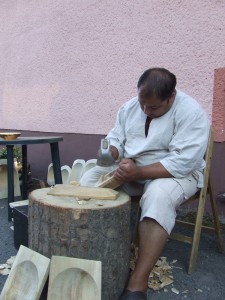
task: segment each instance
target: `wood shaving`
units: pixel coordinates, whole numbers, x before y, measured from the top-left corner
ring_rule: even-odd
[[[83,200],[78,200],[78,204],[81,205],[86,205],[87,203],[87,201]]]
[[[10,269],[2,269],[4,270],[0,270],[0,275],[8,275],[10,273]]]
[[[177,289],[173,288],[172,287],[171,291],[176,294],[179,294],[179,291]]]
[[[16,257],[17,256],[13,256],[9,258],[5,264],[1,264],[0,267],[0,275],[8,275],[10,272],[10,268],[11,270],[14,261]]]
[[[1,269],[10,269],[11,267],[11,265],[5,264],[1,264],[0,270]]]
[[[8,265],[12,265],[15,259],[15,256],[13,256],[9,258],[6,262]]]
[[[164,287],[173,283],[173,277],[171,274],[171,267],[168,263],[166,257],[160,257],[158,261],[156,263],[152,271],[149,276],[148,283],[148,287],[153,290],[158,291],[164,288]],[[131,245],[131,254],[132,254],[130,262],[130,268],[132,271],[134,270],[136,261],[138,257],[138,248],[133,245]]]
[[[171,262],[173,264],[177,262],[177,259],[176,259]]]
[[[79,186],[80,186],[80,182],[76,181],[70,181],[70,185]]]

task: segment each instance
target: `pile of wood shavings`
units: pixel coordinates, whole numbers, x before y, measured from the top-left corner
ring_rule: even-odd
[[[161,289],[168,285],[173,283],[173,278],[171,268],[167,262],[167,258],[165,257],[160,257],[156,264],[155,265],[151,273],[150,274],[148,282],[148,287],[156,291]]]
[[[149,276],[148,285],[149,288],[152,289],[156,291],[160,290],[166,286],[172,284],[173,282],[173,278],[171,269],[173,269],[169,265],[166,257],[160,257]],[[131,252],[132,255],[130,263],[130,267],[132,271],[134,270],[136,261],[138,256],[138,248],[133,246],[132,245]]]
[[[7,260],[5,264],[0,264],[0,275],[7,275],[9,274],[11,269],[16,256],[13,256],[11,257]]]

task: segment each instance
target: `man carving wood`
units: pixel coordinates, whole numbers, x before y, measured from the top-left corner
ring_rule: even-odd
[[[135,269],[131,275],[127,286],[119,300],[142,300],[147,299],[147,284],[149,275],[160,255],[167,239],[175,225],[176,210],[185,200],[197,192],[203,184],[203,171],[205,164],[203,157],[206,150],[209,130],[209,122],[204,111],[194,99],[176,88],[176,76],[167,70],[162,68],[153,68],[145,71],[140,77],[137,86],[139,95],[127,102],[119,109],[115,126],[109,133],[106,138],[110,140],[111,148],[111,153],[116,162],[114,167],[94,167],[81,178],[81,186],[95,186],[101,176],[117,168],[114,177],[123,183],[122,187],[131,196],[142,195],[140,202],[141,212],[139,227],[139,254]]]

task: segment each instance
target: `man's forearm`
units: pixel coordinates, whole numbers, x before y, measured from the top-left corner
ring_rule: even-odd
[[[151,165],[143,166],[136,166],[135,162],[131,159],[122,159],[117,170],[116,171],[114,177],[118,180],[126,182],[132,181],[143,180],[162,178],[169,178],[173,177],[164,167],[161,163],[155,163]]]
[[[156,163],[150,165],[137,167],[139,168],[139,176],[138,174],[139,179],[138,180],[154,179],[161,178],[169,178],[173,177],[172,174],[167,171],[163,165],[160,162]]]

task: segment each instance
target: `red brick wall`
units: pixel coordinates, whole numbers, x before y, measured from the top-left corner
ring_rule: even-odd
[[[213,96],[212,117],[212,122],[215,132],[215,141],[218,142],[224,142],[225,140],[225,68],[219,68],[221,69],[216,69],[214,73],[214,91]]]

